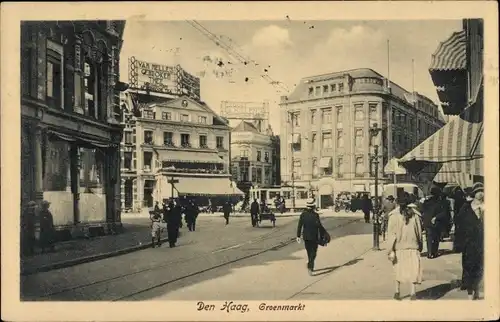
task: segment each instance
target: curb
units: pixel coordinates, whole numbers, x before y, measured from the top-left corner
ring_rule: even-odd
[[[42,266],[29,269],[21,270],[21,276],[26,276],[49,271],[57,269],[65,268],[91,262],[122,255],[130,253],[136,251],[151,248],[151,242],[143,244],[105,253],[102,253],[73,259],[65,261],[62,261]],[[168,238],[164,238],[159,241],[162,243],[168,242]]]

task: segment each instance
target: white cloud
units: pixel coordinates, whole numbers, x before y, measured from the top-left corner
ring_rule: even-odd
[[[292,44],[288,30],[275,25],[271,25],[262,28],[257,31],[254,35],[252,39],[252,45],[259,47],[282,47],[291,46]]]

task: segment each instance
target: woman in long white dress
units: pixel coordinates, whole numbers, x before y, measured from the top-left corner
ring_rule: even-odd
[[[406,194],[397,199],[399,206],[390,213],[388,226],[389,236],[389,257],[393,264],[395,276],[395,284],[396,288],[394,298],[398,300],[401,300],[400,289],[401,283],[408,283],[411,285],[410,300],[416,300],[416,285],[422,283],[422,270],[420,256],[423,247],[422,236],[422,225],[419,217],[413,207],[409,207],[409,198]]]

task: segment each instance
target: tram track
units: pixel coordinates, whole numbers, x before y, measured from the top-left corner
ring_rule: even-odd
[[[234,247],[234,245],[203,254],[198,254],[177,260],[166,262],[162,264],[119,275],[69,287],[37,296],[37,300],[44,300],[65,299],[69,294],[69,297],[80,296],[79,294],[94,289],[98,292],[105,292],[114,288],[112,285],[118,285],[117,289],[121,287],[130,279],[138,280],[143,279],[147,276],[155,275],[164,276],[161,272],[170,267],[178,268],[185,264],[192,263],[187,266],[186,271],[193,270],[175,277],[176,271],[170,272],[173,276],[167,280],[156,282],[157,278],[147,279],[146,284],[152,284],[141,288],[134,292],[126,292],[126,294],[116,294],[115,298],[108,300],[115,301],[120,301],[129,299],[135,296],[172,283],[240,261],[257,256],[266,252],[285,247],[294,241],[296,237],[290,237],[290,223],[287,223],[278,230],[273,229],[272,231]],[[338,229],[357,220],[353,219],[333,227],[329,229]],[[260,244],[264,242],[264,245],[259,247],[252,247],[252,244]],[[222,257],[218,263],[213,263],[217,257]],[[240,251],[249,253],[242,255],[237,254]],[[194,265],[198,262],[201,265]],[[197,268],[207,266],[204,268]]]

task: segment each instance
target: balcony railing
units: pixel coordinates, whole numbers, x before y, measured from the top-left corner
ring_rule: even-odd
[[[192,147],[190,143],[188,142],[183,142],[182,144],[181,142],[181,147],[186,148],[190,148]]]
[[[164,141],[164,146],[169,147],[175,147],[175,143],[174,145],[173,141]]]

